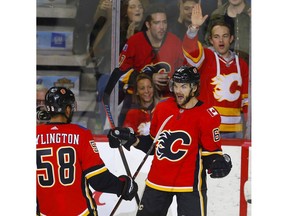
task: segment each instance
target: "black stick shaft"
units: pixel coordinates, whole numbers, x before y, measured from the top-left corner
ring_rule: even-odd
[[[141,169],[146,161],[148,157],[154,148],[159,137],[164,127],[169,120],[169,119],[173,117],[173,115],[172,115],[168,117],[167,117],[165,121],[162,124],[159,129],[153,142],[151,146],[147,152],[145,156],[138,167],[133,176],[132,179],[135,180],[135,179],[139,173]],[[111,216],[113,216],[116,211],[121,203],[123,199],[122,196],[118,199],[118,201],[112,211],[110,215]],[[139,206],[139,203],[138,204]]]
[[[122,147],[123,146],[119,146],[118,148],[123,164],[125,169],[128,176],[132,177],[132,175],[126,158]],[[111,113],[109,105],[104,103],[105,110],[109,120],[111,128],[115,128],[115,124]],[[140,199],[137,193],[136,192],[135,199],[138,206],[140,202]],[[116,209],[114,206],[114,208],[110,215],[113,215],[116,211],[121,202],[118,201],[119,203]],[[122,197],[123,196],[119,197],[122,198]]]

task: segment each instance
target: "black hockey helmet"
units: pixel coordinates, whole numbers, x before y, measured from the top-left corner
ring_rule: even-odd
[[[195,91],[195,96],[198,96],[199,94],[200,75],[197,68],[192,66],[193,67],[190,67],[185,65],[180,67],[174,72],[174,73],[172,77],[169,82],[169,88],[172,93],[173,91],[173,86],[174,82],[181,83],[189,83],[192,85],[197,85],[198,87],[196,93]]]
[[[55,114],[65,114],[65,110],[67,106],[70,106],[72,110],[72,114],[76,107],[75,96],[71,90],[64,87],[51,87],[47,92],[45,96],[45,106],[48,113]]]
[[[172,77],[172,79],[174,82],[185,83],[199,83],[200,79],[200,76],[197,68],[195,67],[181,66],[181,67],[177,69],[174,73]]]

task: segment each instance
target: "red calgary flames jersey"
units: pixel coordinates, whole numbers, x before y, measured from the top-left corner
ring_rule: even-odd
[[[151,111],[152,110],[147,110],[140,108],[131,108],[127,113],[125,120],[123,124],[123,127],[130,127],[135,131],[137,135],[148,135],[149,133],[152,116],[154,109]]]
[[[184,58],[182,50],[182,41],[175,35],[169,32],[163,40],[161,47],[157,50],[153,49],[145,32],[138,32],[129,38],[129,39],[123,48],[120,54],[119,61],[119,67],[121,71],[128,72],[122,76],[120,80],[125,83],[127,83],[130,75],[129,71],[131,68],[139,72],[146,66],[154,66],[158,73],[168,73],[168,76],[171,77],[176,69],[182,65],[184,61]],[[166,91],[169,92],[168,86]]]
[[[165,119],[171,115],[173,116],[164,127],[157,141],[155,152],[151,167],[146,183],[150,187],[154,188],[158,190],[173,192],[189,192],[196,190],[206,189],[206,173],[203,167],[201,156],[207,156],[211,154],[222,154],[221,144],[219,132],[220,121],[220,115],[213,107],[209,107],[199,102],[196,106],[190,109],[183,109],[178,107],[174,98],[170,98],[158,104],[155,109],[152,120],[150,130],[150,135],[154,138]]]
[[[101,159],[90,131],[75,124],[45,124],[37,126],[37,142],[36,146],[37,158],[37,171],[36,175],[37,189],[37,205],[42,215],[86,215],[95,211],[95,204],[91,193],[88,188],[87,179],[94,176],[107,171],[107,169]]]
[[[180,39],[172,33],[168,32],[166,36],[163,40],[162,44],[158,51],[153,50],[153,48],[150,43],[145,32],[138,32],[129,38],[129,39],[123,48],[120,54],[119,61],[120,68],[122,71],[126,71],[132,67],[139,72],[145,67],[150,65],[155,66],[160,69],[159,72],[168,73],[171,75],[174,73],[175,69],[183,64],[184,58],[182,50],[182,43]]]
[[[201,92],[198,98],[211,106],[214,106],[221,115],[221,121],[220,132],[238,132],[242,130],[241,112],[247,113],[248,109],[248,95],[249,69],[247,63],[242,59],[238,57],[235,53],[231,52],[232,58],[227,61],[211,49],[203,47],[200,42],[197,42],[198,37],[197,36],[191,39],[185,35],[183,42],[183,49],[185,57],[189,64],[199,68]]]

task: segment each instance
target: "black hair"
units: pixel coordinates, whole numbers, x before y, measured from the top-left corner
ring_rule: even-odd
[[[121,0],[120,17],[120,49],[121,51],[127,41],[127,30],[129,26],[129,19],[127,13],[128,8],[130,0],[123,0],[122,2]],[[143,25],[143,18],[142,21],[139,25],[140,26],[136,28],[134,33],[140,32]],[[144,0],[139,0],[142,5],[143,9],[143,17],[144,19],[145,11],[145,3],[142,1]]]
[[[143,31],[147,31],[147,28],[145,23],[148,22],[150,23],[152,19],[152,16],[151,15],[155,13],[165,13],[167,16],[167,12],[165,4],[161,3],[157,3],[153,4],[150,4],[144,14],[145,19],[141,30]]]

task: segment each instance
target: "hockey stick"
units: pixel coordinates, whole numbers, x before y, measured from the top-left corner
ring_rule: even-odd
[[[119,73],[119,70],[115,69],[112,73],[110,78],[106,86],[104,93],[103,99],[102,101],[105,109],[106,115],[108,118],[111,128],[115,128],[115,124],[110,110],[109,102],[110,98],[110,94],[112,91],[111,87],[109,90],[109,86],[108,84],[112,82],[113,84],[111,85],[115,86],[115,82],[119,81],[118,80],[118,74],[116,79],[113,79],[112,76],[115,72]],[[118,150],[119,150],[120,155],[125,169],[128,176],[132,177],[131,170],[130,172],[129,166],[124,153],[122,146],[119,146]],[[140,200],[138,194],[136,193],[135,197],[137,204],[138,206],[140,202]]]
[[[132,177],[131,170],[130,172],[129,166],[124,153],[122,146],[119,146],[118,149],[124,166],[127,174],[128,176]],[[111,114],[109,105],[105,104],[104,105],[105,108],[106,114],[108,117],[111,127],[111,128],[115,128],[115,125]],[[140,202],[140,200],[138,194],[136,193],[135,197],[137,204],[138,206]]]
[[[155,147],[157,141],[163,129],[166,124],[173,116],[174,115],[169,115],[171,116],[167,117],[160,127],[157,133],[151,146],[147,152],[145,156],[138,167],[133,176],[132,178],[134,181],[147,159],[150,154]],[[110,215],[111,216],[113,216],[116,211],[121,203],[123,199],[122,196],[121,196],[113,209]]]
[[[151,146],[147,152],[145,156],[138,167],[134,174],[132,178],[133,178],[133,180],[136,178],[140,171],[147,159],[150,154],[155,147],[155,145],[163,129],[166,124],[173,116],[174,115],[170,115],[170,116],[166,118],[164,122],[162,124],[157,133]]]

